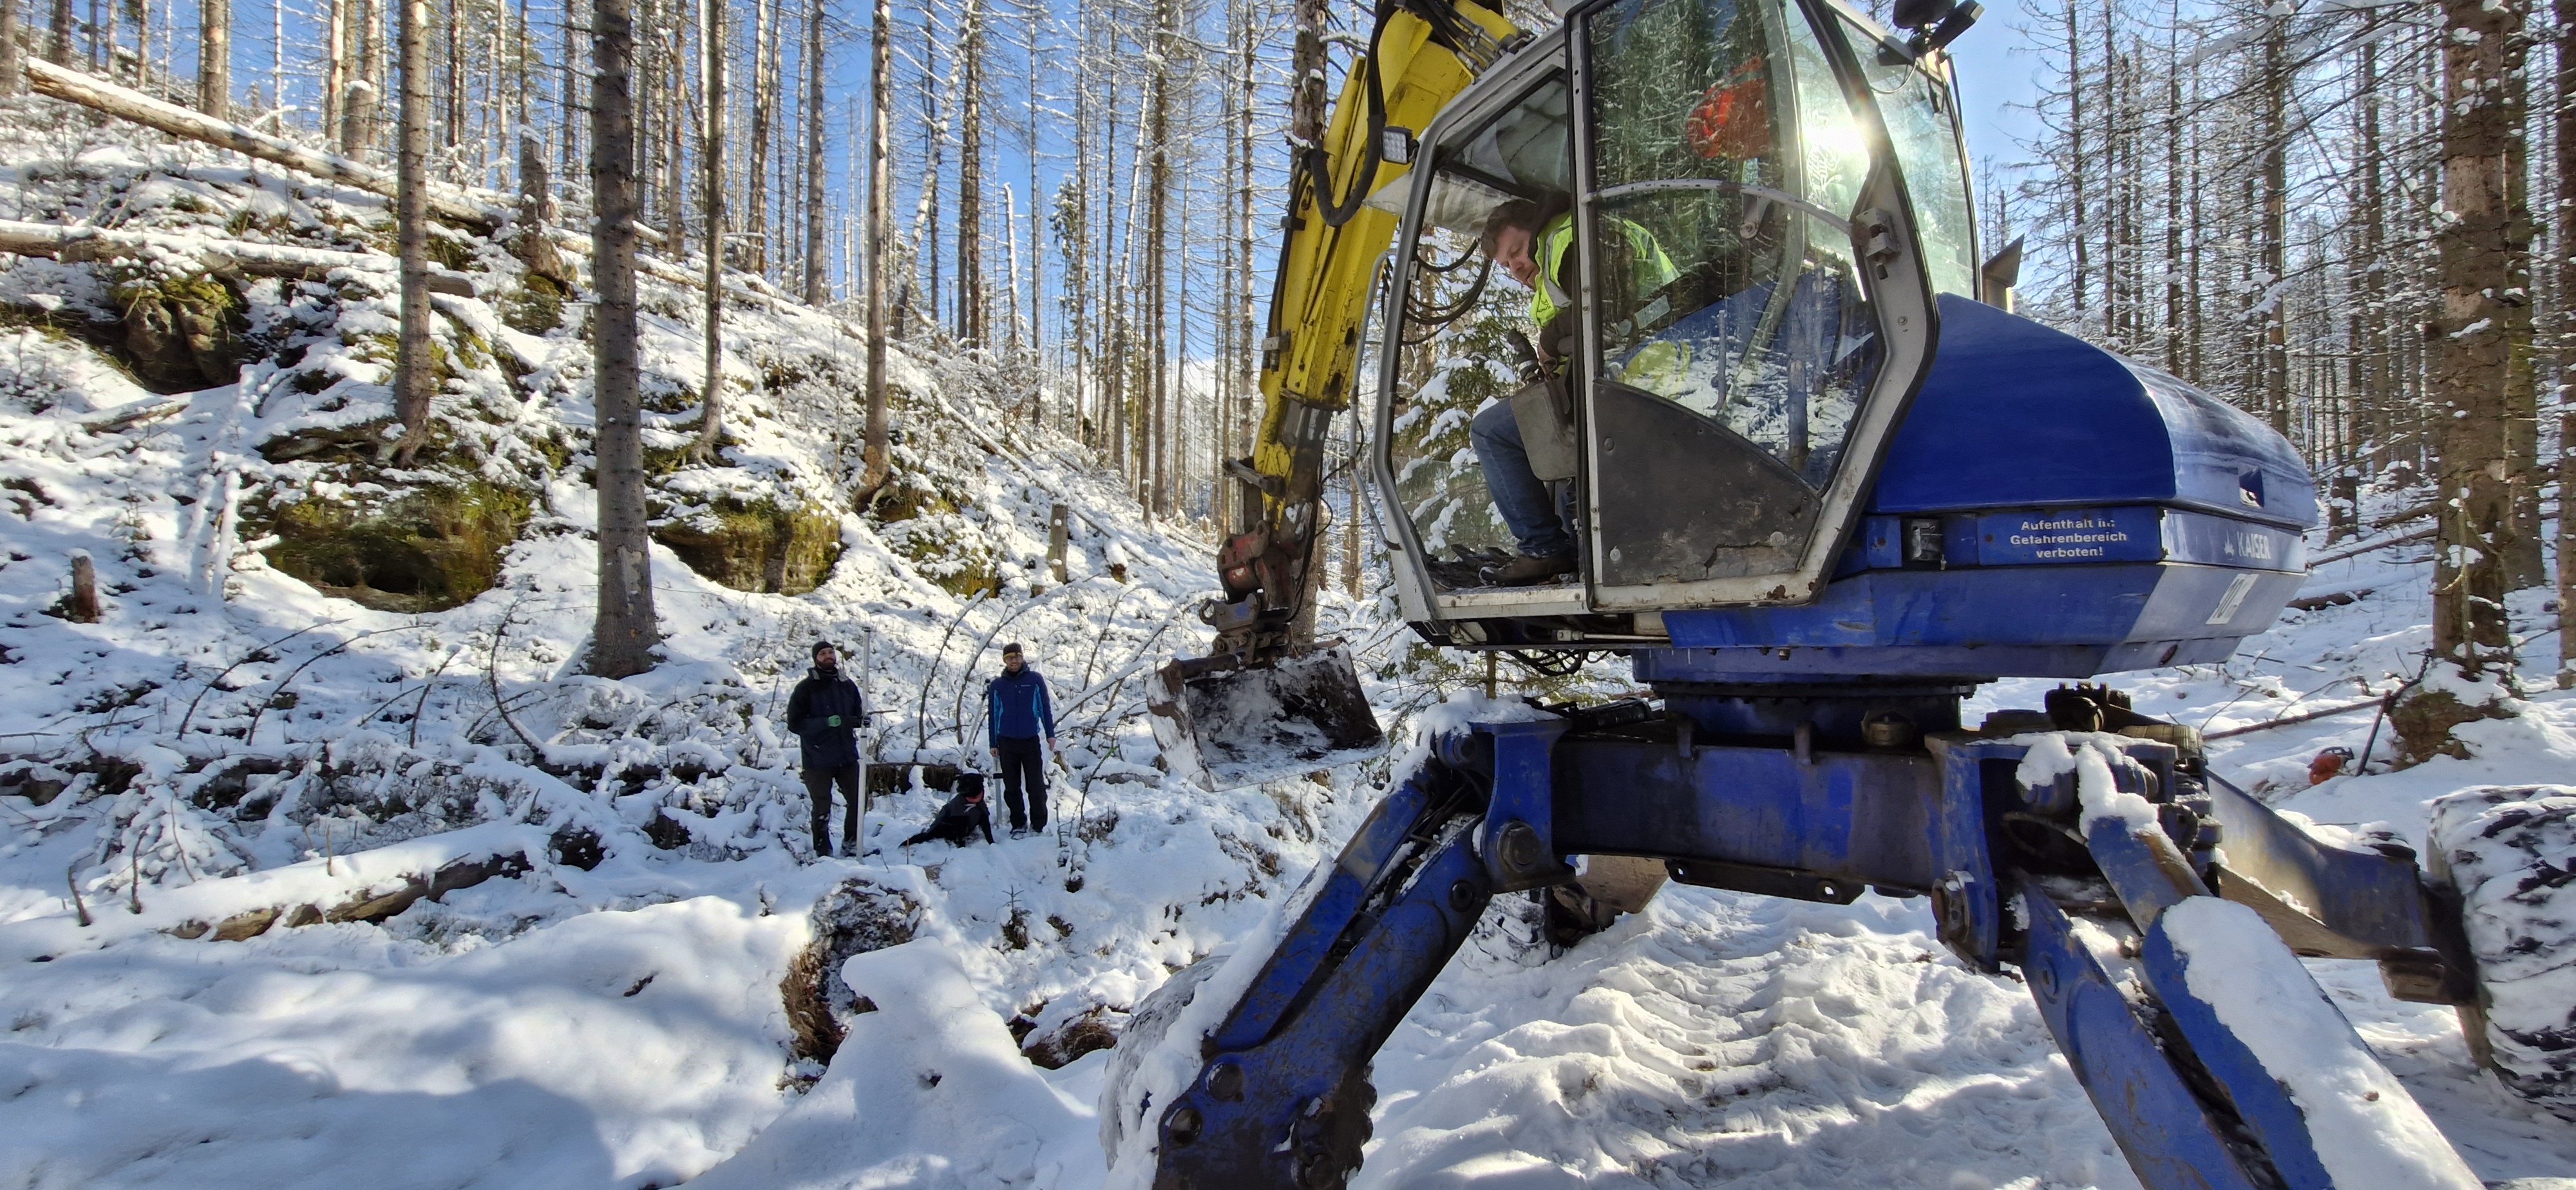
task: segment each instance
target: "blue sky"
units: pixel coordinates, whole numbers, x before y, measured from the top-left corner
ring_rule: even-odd
[[[2001,165],[2021,158],[2019,142],[2033,138],[2039,128],[2028,106],[2038,99],[2034,77],[2041,66],[2020,29],[2026,19],[2021,0],[1986,0],[1987,10],[1977,25],[1950,47],[1958,62],[1958,74],[1970,153],[1975,162]]]

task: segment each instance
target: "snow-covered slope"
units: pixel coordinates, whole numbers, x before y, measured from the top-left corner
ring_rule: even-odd
[[[518,263],[487,240],[456,245],[482,297],[441,299],[459,365],[440,408],[455,445],[416,476],[378,467],[389,298],[359,281],[248,284],[238,293],[248,381],[147,388],[102,345],[138,297],[122,267],[21,260],[0,275],[0,754],[0,1186],[1095,1186],[1101,1043],[1167,974],[1251,931],[1359,822],[1385,766],[1215,796],[1160,776],[1138,707],[1144,667],[1197,646],[1208,544],[1143,516],[1081,453],[1012,420],[986,363],[908,354],[897,367],[909,482],[891,514],[849,515],[852,342],[836,320],[750,301],[731,311],[734,428],[722,466],[678,463],[659,480],[666,524],[768,502],[827,517],[836,552],[810,592],[739,591],[655,550],[668,662],[617,684],[575,677],[591,585],[587,365],[576,307],[545,323]],[[2130,1186],[2132,1179],[2018,984],[1953,964],[1919,901],[1814,906],[1675,887],[1643,913],[1553,959],[1516,903],[1501,907],[1385,1048],[1366,1185]],[[1016,638],[1052,679],[1069,744],[1054,833],[992,846],[899,848],[942,796],[912,784],[877,803],[867,859],[813,859],[778,709],[817,637],[865,657],[880,756],[937,768],[976,751],[973,685]],[[381,202],[19,103],[0,111],[4,213],[380,251]],[[2311,591],[2374,589],[2351,604],[2295,615],[2227,665],[2133,676],[2142,709],[2221,729],[2385,689],[2423,644],[2425,567],[2380,555],[2320,569]],[[353,502],[473,479],[526,501],[489,590],[437,611],[293,578],[250,526],[311,492]],[[2421,833],[2429,799],[2469,784],[2560,780],[2576,753],[2576,700],[2550,693],[2524,719],[2481,726],[2476,757],[2303,788],[2307,758],[2328,744],[2363,745],[2368,714],[2225,740],[2221,770],[2325,827]],[[2315,963],[2336,1001],[2486,1179],[2576,1170],[2576,1133],[2473,1072],[2447,1011],[2389,1002],[2368,966]],[[1354,640],[1390,725],[1473,684],[1470,669],[1421,655],[1379,605],[1332,599],[1325,623]],[[703,376],[687,294],[647,283],[657,450],[684,445]],[[96,624],[53,616],[74,550],[94,558],[107,604]],[[1065,585],[1039,568],[1051,504],[1078,510]],[[2029,683],[1987,691],[1980,705],[2036,705]],[[270,457],[334,431],[359,448]]]

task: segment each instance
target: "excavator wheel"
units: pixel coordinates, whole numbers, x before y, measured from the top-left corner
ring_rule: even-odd
[[[2565,1118],[2576,1119],[2576,786],[2473,787],[2435,801],[2430,832],[2429,875],[2458,894],[2464,937],[2478,969],[2476,1002],[2459,1008],[2470,1053],[2515,1092]]]

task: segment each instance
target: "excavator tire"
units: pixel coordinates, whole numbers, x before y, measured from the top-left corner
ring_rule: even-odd
[[[2576,786],[2478,786],[2435,801],[2429,840],[2429,875],[2458,893],[2465,941],[2478,969],[2476,1003],[2459,1007],[2470,1054],[2515,1092],[2565,1118],[2576,1119]]]

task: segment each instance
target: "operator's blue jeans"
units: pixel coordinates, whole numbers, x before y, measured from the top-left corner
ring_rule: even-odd
[[[1471,444],[1482,465],[1485,481],[1500,515],[1516,539],[1521,555],[1532,557],[1552,557],[1572,554],[1575,545],[1546,485],[1534,475],[1510,401],[1502,399],[1475,415],[1470,424]]]

